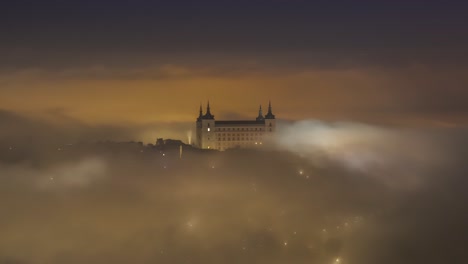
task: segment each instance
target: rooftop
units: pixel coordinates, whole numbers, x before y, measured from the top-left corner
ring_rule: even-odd
[[[215,121],[215,125],[224,126],[228,126],[237,125],[242,126],[249,125],[253,126],[258,125],[263,125],[265,124],[265,120],[227,120],[224,120],[220,121]]]

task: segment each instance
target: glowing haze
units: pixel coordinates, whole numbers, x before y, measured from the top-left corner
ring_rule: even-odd
[[[196,1],[93,0],[45,1],[3,1],[0,5],[0,264],[164,263],[217,264],[257,263],[384,264],[405,263],[418,264],[465,263],[468,258],[467,164],[468,78],[468,24],[467,1],[324,1],[278,0]],[[271,100],[279,128],[262,150],[200,151],[187,145],[175,147],[146,145],[161,137],[191,141],[199,104],[209,101],[216,119],[254,119],[259,106]]]
[[[466,245],[468,213],[465,204],[466,198],[466,132],[452,129],[434,130],[395,130],[355,123],[326,123],[314,120],[282,125],[273,149],[262,151],[199,152],[186,147],[181,159],[178,146],[174,149],[156,149],[135,143],[114,143],[59,145],[45,134],[25,145],[0,145],[0,215],[0,263],[169,263],[385,263],[440,263],[447,259],[462,260],[466,258]],[[93,129],[80,132],[90,135],[98,133]],[[10,132],[15,135],[22,135],[21,129]],[[12,143],[15,138],[9,137],[8,143]]]

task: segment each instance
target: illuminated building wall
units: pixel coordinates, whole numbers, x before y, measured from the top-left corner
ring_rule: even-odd
[[[200,112],[196,122],[196,146],[202,149],[214,149],[223,151],[227,149],[236,148],[258,148],[264,145],[264,140],[275,132],[276,128],[276,119],[272,112],[271,102],[268,108],[268,112],[264,117],[262,112],[261,105],[256,120],[215,120],[214,115],[211,114],[209,103],[208,102],[206,112],[204,115],[200,105]]]

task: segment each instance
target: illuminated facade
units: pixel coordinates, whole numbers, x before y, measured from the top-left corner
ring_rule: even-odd
[[[200,105],[200,112],[196,122],[196,146],[202,149],[213,149],[222,151],[233,148],[257,148],[262,146],[265,140],[275,132],[276,128],[276,119],[272,112],[271,102],[268,108],[268,112],[264,117],[263,115],[261,105],[256,120],[215,120],[214,115],[211,114],[209,102],[208,101],[206,112],[204,115]]]

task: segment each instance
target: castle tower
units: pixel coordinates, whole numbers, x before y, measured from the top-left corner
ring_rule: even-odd
[[[272,112],[271,101],[269,101],[269,105],[267,114],[265,116],[265,121],[266,131],[269,132],[275,132],[276,128],[276,120],[275,116]]]
[[[196,122],[197,126],[196,130],[197,138],[197,147],[204,149],[213,149],[215,146],[215,121],[214,117],[211,113],[209,101],[208,101],[205,115],[202,115],[202,112],[200,108],[200,115]]]

